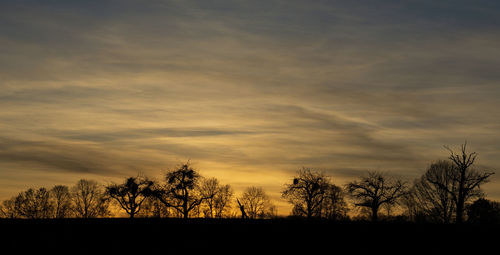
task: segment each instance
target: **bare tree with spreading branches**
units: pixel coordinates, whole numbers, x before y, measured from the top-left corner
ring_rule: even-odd
[[[329,179],[324,174],[314,171],[309,168],[303,168],[298,172],[298,176],[294,178],[291,184],[287,184],[285,189],[282,193],[282,197],[288,199],[290,203],[294,206],[293,211],[295,215],[304,215],[308,218],[317,217],[321,216],[321,209],[325,195],[330,184]]]
[[[398,199],[407,193],[406,183],[404,181],[397,179],[388,177],[378,172],[370,171],[366,177],[362,177],[361,180],[353,181],[346,185],[346,189],[355,200],[355,205],[371,209],[371,218],[374,222],[378,220],[378,213],[381,206],[385,204],[392,204],[396,203]]]
[[[275,209],[270,200],[268,196],[262,187],[248,187],[239,199],[237,199],[238,203],[240,204],[240,208],[244,208],[241,215],[246,214],[250,219],[263,218],[271,215]]]
[[[471,153],[467,152],[467,142],[461,145],[461,149],[459,153],[455,153],[453,150],[446,146],[445,147],[450,153],[449,159],[455,164],[455,170],[452,175],[451,178],[458,183],[458,189],[456,190],[451,189],[444,184],[436,181],[434,184],[439,186],[453,197],[456,204],[456,223],[462,223],[464,219],[465,204],[472,198],[481,196],[481,191],[480,186],[489,181],[488,178],[495,173],[491,172],[481,172],[473,168],[473,165],[476,161],[478,155],[475,151]]]
[[[55,218],[65,218],[70,217],[72,208],[71,207],[71,196],[68,187],[63,185],[55,185],[50,191],[50,195],[53,202],[54,208],[54,214]]]
[[[15,207],[17,211],[18,215],[28,218],[32,219],[36,219],[51,218],[53,215],[53,204],[51,203],[49,191],[46,188],[32,189],[31,188],[26,191],[22,192],[16,197],[15,202]]]
[[[346,202],[344,198],[345,194],[344,190],[340,187],[331,183],[326,191],[325,196],[323,201],[322,210],[322,216],[332,220],[339,220],[347,218],[348,207]]]
[[[81,179],[71,189],[71,196],[73,203],[74,212],[76,217],[83,218],[92,218],[101,217],[109,215],[109,200],[104,195],[104,191],[102,187],[95,181],[91,180]]]
[[[230,208],[230,204],[233,194],[232,189],[230,185],[221,185],[216,178],[209,178],[203,180],[200,186],[200,193],[202,196],[208,198],[203,202],[204,208],[203,212],[205,217],[214,218],[222,218],[225,211]]]
[[[231,208],[231,203],[233,196],[233,192],[234,194],[232,187],[228,184],[219,187],[219,191],[217,193],[214,198],[214,203],[215,217],[217,218],[221,218],[225,216]]]
[[[18,212],[16,209],[15,197],[13,197],[10,199],[4,200],[0,206],[0,218],[18,218],[19,216]]]
[[[212,218],[214,217],[215,203],[215,197],[219,192],[220,185],[218,180],[215,178],[211,178],[203,180],[200,186],[200,194],[208,198],[202,203],[206,206],[204,211],[205,217]]]
[[[455,211],[455,203],[451,194],[446,190],[454,191],[458,191],[458,182],[452,178],[453,174],[456,170],[454,165],[449,161],[441,160],[431,164],[427,170],[421,178],[415,181],[409,195],[415,209],[423,216],[431,218],[429,220],[445,223],[449,223],[452,221]]]
[[[211,198],[212,194],[205,196],[200,193],[199,187],[199,183],[201,176],[192,168],[189,163],[183,164],[177,168],[166,173],[165,177],[166,183],[162,186],[156,187],[152,193],[156,198],[167,206],[173,208],[182,215],[183,218],[189,218],[189,214],[205,200]]]
[[[151,188],[154,186],[154,182],[144,177],[130,177],[125,180],[123,184],[112,184],[106,187],[106,194],[115,200],[125,212],[129,215],[130,218],[134,218],[136,214],[140,212],[142,208],[143,203],[152,192]]]

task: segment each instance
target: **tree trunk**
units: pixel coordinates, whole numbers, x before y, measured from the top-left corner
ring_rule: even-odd
[[[188,208],[188,202],[186,201],[184,201],[183,206],[183,218],[186,219],[188,218],[188,213],[189,215]]]
[[[312,218],[312,210],[311,199],[309,199],[311,198],[307,199],[306,203],[307,215],[306,215],[308,219]]]
[[[377,222],[378,220],[378,207],[375,206],[371,208],[372,210],[372,222]]]
[[[459,224],[463,222],[463,215],[465,199],[465,191],[464,193],[465,186],[464,188],[465,182],[465,178],[466,170],[468,169],[462,169],[461,172],[460,181],[459,186],[457,203],[456,208],[456,223]]]
[[[463,219],[464,201],[464,196],[461,194],[459,194],[458,203],[457,201],[456,216],[456,223],[458,224],[463,223]]]

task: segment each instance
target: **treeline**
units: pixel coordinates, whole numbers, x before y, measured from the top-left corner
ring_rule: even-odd
[[[215,178],[203,178],[187,163],[166,173],[162,182],[156,182],[144,176],[130,177],[125,179],[123,183],[119,184],[100,185],[97,181],[84,179],[80,180],[72,187],[57,185],[50,189],[45,188],[29,189],[20,193],[16,196],[2,202],[0,206],[0,217],[7,218],[45,219],[52,218],[96,218],[117,216],[120,211],[126,213],[130,218],[141,217],[180,217],[184,218],[195,217],[220,218],[238,217],[235,209],[234,202],[238,202],[238,209],[243,217],[250,218],[265,218],[276,217],[276,208],[272,203],[265,191],[260,187],[248,187],[241,196],[235,199],[232,187],[228,184],[222,184]]]
[[[432,163],[423,175],[411,184],[401,179],[378,172],[373,171],[362,177],[345,185],[343,189],[331,183],[330,178],[310,169],[303,168],[283,192],[283,197],[288,199],[293,206],[292,215],[303,216],[308,218],[317,217],[325,217],[335,219],[346,219],[346,213],[348,209],[344,200],[344,193],[350,199],[354,208],[359,208],[358,219],[368,218],[372,221],[378,221],[380,212],[385,209],[387,219],[421,222],[452,223],[452,222],[461,223],[465,221],[476,223],[500,223],[500,203],[486,199],[481,187],[495,173],[476,170],[475,165],[477,157],[477,152],[467,153],[467,145],[465,142],[457,153],[447,147],[450,153],[448,159]],[[395,217],[391,211],[400,213]]]
[[[423,175],[412,183],[383,173],[373,171],[343,186],[336,185],[329,176],[311,168],[302,168],[283,189],[282,196],[293,206],[290,217],[323,218],[334,220],[369,220],[373,221],[388,220],[446,223],[461,223],[465,221],[475,223],[500,223],[500,203],[485,199],[485,195],[480,186],[488,181],[493,172],[478,171],[474,166],[477,156],[476,152],[468,153],[464,143],[458,154],[448,148],[450,155],[447,159],[432,163]],[[232,187],[228,184],[222,184],[215,178],[205,178],[192,168],[188,162],[166,173],[162,181],[154,181],[144,176],[130,177],[119,184],[100,185],[94,180],[81,180],[71,187],[57,185],[50,189],[43,188],[27,190],[10,199],[3,201],[0,206],[0,217],[37,219],[54,218],[93,218],[117,216],[118,210],[132,218],[139,217],[168,217],[187,218],[194,217],[217,218],[270,218],[277,217],[276,207],[261,187],[248,187],[240,197],[235,197]]]

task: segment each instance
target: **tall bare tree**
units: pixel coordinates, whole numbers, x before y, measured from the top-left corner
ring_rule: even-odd
[[[398,179],[388,177],[378,172],[370,171],[366,177],[362,177],[361,180],[353,181],[346,185],[346,189],[355,200],[356,201],[355,206],[365,207],[371,209],[371,217],[374,222],[378,220],[378,213],[382,204],[393,204],[407,192],[406,183]]]
[[[117,201],[121,208],[132,218],[141,211],[143,202],[152,194],[152,189],[154,182],[144,177],[130,177],[125,180],[123,184],[112,184],[106,187],[106,194],[108,195],[116,201]]]
[[[399,202],[402,207],[405,211],[404,214],[407,218],[408,220],[413,221],[418,221],[420,216],[424,214],[420,207],[416,204],[418,203],[415,198],[415,195],[414,186],[408,190],[407,194],[406,194],[401,197]]]
[[[245,213],[250,219],[263,218],[267,216],[271,213],[273,206],[268,196],[265,192],[262,187],[248,187],[239,199],[236,200],[241,204],[240,208],[244,208]],[[242,213],[243,216],[243,210]]]
[[[45,188],[40,188],[36,190],[31,188],[26,191],[22,192],[16,197],[15,202],[15,206],[18,215],[28,218],[32,219],[36,219],[51,218],[53,214],[53,204],[51,203],[49,191]]]
[[[161,187],[156,187],[152,193],[163,203],[167,206],[173,208],[182,215],[183,218],[189,218],[189,214],[205,200],[211,198],[201,195],[199,189],[199,181],[201,177],[190,165],[189,162],[173,170],[167,172],[165,176],[166,183]]]
[[[444,184],[437,182],[434,184],[439,185],[451,195],[456,203],[456,223],[463,223],[464,217],[465,203],[472,198],[481,196],[481,191],[480,186],[488,181],[489,177],[495,173],[491,172],[481,172],[473,168],[473,164],[475,163],[478,154],[475,152],[471,153],[467,152],[467,141],[461,145],[461,149],[459,153],[455,153],[453,150],[446,146],[444,147],[450,151],[449,159],[453,162],[456,168],[451,178],[458,183],[458,190],[451,190]]]
[[[200,187],[200,194],[203,196],[207,197],[203,204],[207,206],[206,207],[204,211],[205,217],[214,218],[215,196],[219,193],[220,189],[220,186],[219,181],[215,178],[210,178],[208,179],[204,179],[201,184]]]
[[[219,189],[217,193],[213,198],[214,204],[215,217],[218,218],[223,218],[227,211],[231,209],[231,203],[233,195],[233,191],[232,187],[228,184],[220,186],[219,185]]]
[[[204,207],[204,211],[205,217],[214,218],[222,218],[225,212],[230,208],[230,204],[233,194],[232,189],[230,185],[221,185],[216,178],[210,178],[203,180],[200,186],[200,192],[201,196],[207,198],[203,203]]]
[[[303,168],[298,171],[298,176],[294,178],[291,184],[287,184],[285,189],[282,193],[282,197],[288,199],[290,203],[294,206],[293,210],[294,214],[300,215],[304,215],[308,218],[321,216],[321,211],[325,196],[330,185],[330,180],[323,174],[308,168]]]
[[[92,218],[101,217],[109,215],[109,200],[104,195],[104,190],[96,181],[92,180],[80,179],[71,189],[71,196],[73,203],[74,212],[76,217],[83,218]]]
[[[455,202],[452,195],[458,191],[458,181],[453,177],[456,170],[454,164],[449,161],[441,160],[431,164],[423,176],[419,179],[415,181],[410,193],[411,196],[413,196],[412,200],[416,209],[424,215],[431,217],[434,221],[438,221],[444,223],[449,223],[452,221],[455,210]]]
[[[57,218],[66,218],[70,216],[72,208],[71,207],[71,196],[68,187],[63,185],[55,185],[50,191],[51,200],[53,201],[54,211],[54,217]]]
[[[327,189],[325,194],[325,198],[323,200],[322,211],[321,216],[330,219],[335,220],[346,219],[348,210],[347,204],[344,198],[344,190],[340,187],[333,184],[330,184]]]

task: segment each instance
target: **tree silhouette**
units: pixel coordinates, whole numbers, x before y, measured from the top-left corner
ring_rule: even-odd
[[[55,185],[50,191],[51,200],[53,201],[54,211],[54,217],[57,218],[65,218],[70,216],[72,208],[71,207],[71,196],[68,187],[63,185]]]
[[[389,178],[378,172],[369,172],[367,177],[362,177],[361,180],[351,182],[345,186],[347,190],[356,201],[355,205],[357,206],[369,208],[371,209],[371,217],[374,222],[378,220],[378,212],[382,204],[393,204],[402,196],[407,193],[406,187],[406,183],[398,179]]]
[[[141,211],[138,213],[143,217],[153,217],[157,218],[170,217],[172,216],[172,212],[170,207],[167,206],[158,199],[157,197],[153,196],[148,196],[141,206]]]
[[[455,209],[456,203],[451,195],[447,190],[458,191],[458,183],[453,177],[456,170],[454,165],[451,161],[445,160],[440,160],[431,164],[420,178],[414,181],[413,185],[409,191],[402,199],[402,204],[406,205],[407,214],[412,220],[421,221],[428,221],[444,223],[451,223],[454,219],[456,210]]]
[[[450,153],[449,159],[432,163],[422,177],[415,181],[410,191],[404,181],[376,172],[368,172],[368,175],[347,184],[344,189],[333,184],[329,177],[309,168],[301,168],[295,177],[286,185],[281,195],[293,205],[292,214],[307,218],[320,217],[337,220],[347,218],[348,207],[344,197],[347,193],[353,198],[355,206],[359,206],[366,215],[371,214],[372,221],[378,221],[380,208],[386,209],[389,216],[394,205],[404,204],[411,219],[431,219],[444,223],[455,222],[462,223],[467,212],[469,222],[474,223],[491,222],[498,210],[498,203],[485,200],[480,186],[488,181],[493,172],[483,172],[474,168],[478,153],[467,151],[467,143],[461,145],[460,152],[456,153],[446,146]],[[66,218],[70,217],[89,218],[110,216],[109,201],[114,201],[131,217],[181,217],[186,218],[203,216],[221,218],[227,215],[233,200],[233,191],[230,185],[221,185],[216,178],[203,179],[187,162],[166,173],[163,183],[154,183],[145,177],[129,177],[121,184],[111,184],[104,189],[96,181],[82,179],[70,188],[59,184],[48,190],[44,188],[26,190],[11,198],[2,202],[0,206],[0,218]],[[243,218],[263,218],[276,216],[276,208],[261,187],[249,187],[236,200]],[[473,198],[480,198],[472,204]]]
[[[15,199],[15,208],[17,212],[20,216],[32,219],[36,219],[51,218],[53,214],[53,205],[50,200],[50,195],[48,190],[44,188],[40,188],[36,190],[31,188],[26,191],[20,193]]]
[[[216,178],[210,178],[202,181],[200,188],[200,192],[201,196],[207,198],[203,203],[206,207],[204,211],[205,217],[214,218],[212,217],[222,218],[224,211],[230,207],[230,203],[233,193],[232,188],[228,185],[221,185]]]
[[[152,189],[154,182],[147,179],[143,177],[130,177],[125,180],[123,184],[112,184],[106,187],[106,194],[108,195],[116,201],[117,201],[120,206],[130,217],[130,218],[134,218],[136,214],[140,212],[142,207],[143,202],[152,194]]]
[[[211,178],[203,180],[200,186],[200,194],[209,198],[204,201],[204,204],[206,205],[205,216],[206,217],[212,218],[214,217],[215,197],[219,191],[219,183],[217,179],[215,178]]]
[[[183,218],[189,218],[189,213],[198,206],[205,200],[211,198],[211,195],[207,197],[200,194],[199,189],[199,179],[202,177],[190,166],[188,161],[188,163],[182,165],[177,169],[167,172],[165,176],[166,184],[162,187],[156,187],[152,193],[163,203],[167,206],[175,209],[181,214]]]
[[[89,218],[102,217],[108,215],[109,200],[104,196],[104,192],[102,188],[96,181],[92,180],[81,179],[71,188],[71,192],[75,216],[81,218]]]
[[[434,221],[445,223],[449,223],[452,221],[455,210],[455,203],[452,196],[447,190],[458,190],[458,182],[452,177],[455,171],[455,166],[449,161],[441,160],[431,164],[427,170],[421,178],[415,181],[413,186],[408,195],[415,208],[420,214],[428,216]]]
[[[309,168],[303,168],[298,172],[298,176],[294,178],[291,184],[287,184],[285,189],[282,193],[282,197],[288,199],[290,203],[294,206],[293,209],[294,215],[304,215],[308,218],[315,217],[320,217],[321,213],[321,209],[328,189],[330,185],[329,179],[324,175]]]
[[[250,219],[263,218],[267,216],[272,213],[273,206],[270,201],[269,198],[265,192],[262,187],[248,187],[240,198],[237,200],[240,205],[240,208],[244,209],[245,213]]]
[[[327,189],[325,194],[325,198],[323,199],[322,212],[321,216],[334,220],[338,220],[347,218],[348,208],[344,198],[344,192],[342,188],[333,184],[330,184]]]
[[[444,147],[449,150],[450,154],[449,159],[455,164],[455,170],[452,175],[451,178],[458,183],[458,190],[451,189],[442,183],[437,182],[434,184],[438,185],[452,196],[456,204],[456,223],[463,223],[465,205],[470,199],[481,195],[480,185],[481,185],[487,182],[489,177],[495,173],[491,172],[480,172],[472,168],[472,167],[476,160],[478,154],[476,152],[468,153],[467,150],[467,142],[461,145],[461,150],[459,154],[456,153],[448,147]]]
[[[224,217],[225,213],[231,209],[231,203],[233,195],[233,191],[232,187],[228,184],[219,187],[219,189],[217,193],[213,198],[214,204],[215,217],[220,218]]]
[[[468,218],[468,222],[478,224],[500,224],[500,203],[492,201],[482,198],[480,198],[470,205],[467,210]]]
[[[0,218],[18,218],[19,216],[18,212],[16,209],[15,197],[10,198],[12,199],[4,200],[0,206]]]

